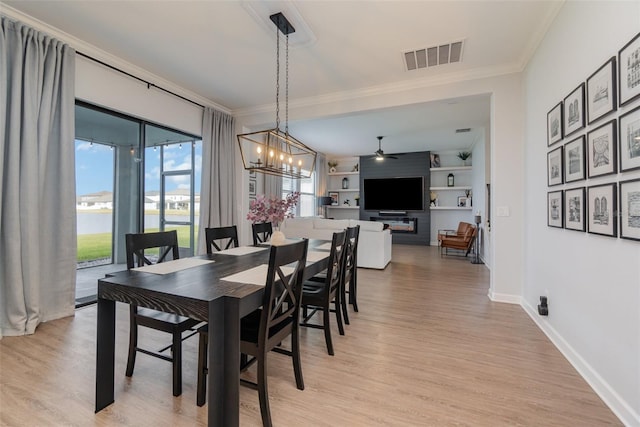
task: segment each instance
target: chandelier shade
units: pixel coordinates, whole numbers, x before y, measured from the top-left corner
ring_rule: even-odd
[[[295,178],[309,178],[313,171],[317,153],[289,134],[288,127],[288,108],[289,34],[295,32],[294,28],[281,12],[270,16],[271,21],[275,24],[277,36],[276,67],[276,124],[275,128],[237,135],[240,150],[244,169],[267,174]],[[286,35],[286,82],[285,101],[286,121],[284,132],[280,128],[279,105],[280,83],[280,33]]]

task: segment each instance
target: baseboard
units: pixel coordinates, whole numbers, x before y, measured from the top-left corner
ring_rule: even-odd
[[[516,304],[521,305],[522,299],[520,295],[507,294],[497,293],[489,291],[488,296],[491,301],[505,303]]]
[[[620,420],[625,426],[640,426],[640,414],[636,413],[630,405],[616,393],[602,377],[577,353],[547,321],[538,315],[536,308],[532,307],[523,300],[521,305],[525,311],[545,334],[596,393]]]

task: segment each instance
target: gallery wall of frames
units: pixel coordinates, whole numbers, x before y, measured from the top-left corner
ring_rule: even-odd
[[[550,190],[547,194],[548,226],[640,241],[640,178],[633,179],[628,177],[630,171],[640,170],[640,32],[588,77],[574,88],[547,113],[547,183]]]

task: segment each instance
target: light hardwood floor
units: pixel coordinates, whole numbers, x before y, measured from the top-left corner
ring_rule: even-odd
[[[335,357],[328,356],[321,330],[303,328],[301,335],[305,391],[296,390],[290,358],[273,353],[269,359],[269,396],[275,426],[588,426],[622,425],[519,306],[491,302],[487,297],[489,274],[484,265],[473,265],[468,258],[440,257],[436,247],[393,245],[393,262],[383,271],[359,269],[359,313],[351,313],[351,325],[346,326],[346,335],[340,337],[333,322]],[[128,322],[126,305],[118,304],[116,362],[116,403],[94,415],[95,336],[96,306],[81,309],[72,317],[42,324],[32,336],[0,339],[0,426],[189,426],[206,424],[206,407],[198,408],[195,403],[197,337],[185,341],[183,395],[172,398],[170,363],[139,354],[133,378],[125,378]],[[241,426],[259,426],[260,420],[257,392],[241,387]],[[166,337],[144,329],[141,340],[156,345]]]

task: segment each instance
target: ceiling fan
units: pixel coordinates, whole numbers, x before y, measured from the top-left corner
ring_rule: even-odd
[[[379,149],[374,153],[375,155],[375,159],[378,160],[382,160],[386,158],[395,159],[398,157],[390,155],[385,155],[383,150],[381,148],[381,143],[383,136],[379,136],[377,137],[379,144]]]

